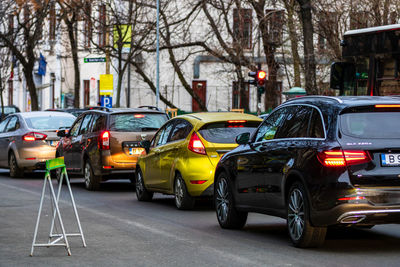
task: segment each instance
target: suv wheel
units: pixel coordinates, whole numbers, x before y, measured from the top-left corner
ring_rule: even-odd
[[[153,196],[153,192],[148,191],[145,186],[144,183],[143,179],[143,175],[140,169],[139,168],[136,174],[136,187],[135,185],[136,191],[136,195],[138,200],[141,201],[149,201],[151,200]]]
[[[195,203],[195,199],[189,195],[184,181],[179,173],[176,176],[174,187],[175,203],[176,207],[181,210],[188,210],[193,208]]]
[[[85,163],[84,171],[84,175],[85,187],[87,190],[94,191],[99,189],[100,187],[100,176],[98,176],[94,175],[93,170],[89,161],[88,159]]]
[[[14,152],[11,152],[9,158],[9,164],[10,172],[10,176],[14,178],[20,178],[24,176],[24,171],[23,169],[18,167],[17,160],[15,155]]]
[[[303,248],[308,247],[317,247],[322,245],[325,239],[327,227],[315,227],[310,224],[310,210],[306,192],[303,183],[297,182],[291,186],[288,197],[287,202],[287,226],[290,238],[294,246]]]
[[[231,187],[230,181],[224,172],[218,175],[216,182],[214,184],[215,187],[214,192],[214,202],[217,218],[219,223],[222,228],[233,229],[241,229],[246,224],[248,213],[239,211],[234,207],[233,198],[233,193]]]

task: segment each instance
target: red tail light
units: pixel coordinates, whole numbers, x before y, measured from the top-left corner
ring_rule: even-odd
[[[359,150],[331,150],[318,153],[318,159],[324,166],[329,167],[340,167],[361,164],[370,162],[371,160],[369,153],[365,151]]]
[[[31,132],[22,136],[23,141],[29,142],[33,141],[44,140],[47,138],[47,135],[42,133],[35,132]]]
[[[194,132],[191,137],[188,145],[188,149],[193,152],[196,153],[206,155],[206,152],[204,144],[202,142],[196,133]]]
[[[203,184],[208,180],[190,180],[190,183],[193,184]]]
[[[105,131],[101,134],[100,139],[100,146],[102,150],[109,150],[110,148],[110,133],[109,131]]]

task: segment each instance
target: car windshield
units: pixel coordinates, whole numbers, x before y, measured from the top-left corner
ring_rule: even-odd
[[[221,122],[211,123],[204,126],[198,131],[204,139],[205,139],[209,142],[216,143],[224,143],[226,144],[231,143],[235,143],[235,139],[237,135],[247,132],[252,133],[259,126],[260,122],[256,121],[257,122],[246,121],[248,122],[236,121],[230,121],[226,122]]]
[[[46,116],[42,115],[44,116],[38,116],[25,118],[25,120],[29,128],[33,129],[42,130],[56,130],[62,127],[68,128],[72,125],[75,120],[75,118],[70,115],[68,116]]]
[[[126,113],[122,114],[115,114],[111,115],[110,122],[110,131],[130,132],[153,131],[158,130],[168,119],[165,114],[149,113]]]
[[[340,126],[343,134],[350,136],[361,138],[398,138],[400,135],[400,112],[359,112],[355,113],[347,113],[340,115]]]

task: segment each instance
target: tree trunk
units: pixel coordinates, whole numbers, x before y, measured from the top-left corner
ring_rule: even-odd
[[[302,23],[303,32],[304,40],[304,52],[305,74],[305,89],[308,95],[313,95],[318,94],[316,83],[316,68],[314,51],[313,40],[313,34],[312,13],[311,0],[297,0],[300,6],[300,11]]]
[[[116,107],[119,108],[120,106],[121,91],[122,83],[123,76],[124,72],[121,67],[122,61],[121,63],[121,58],[119,58],[118,76],[117,83],[117,90],[116,103]]]
[[[74,31],[74,20],[68,22],[66,18],[65,21],[67,25],[67,26],[72,55],[74,70],[74,107],[79,109],[80,105],[80,71],[79,67],[78,50],[76,37]]]
[[[294,22],[294,4],[295,4],[294,0],[290,0],[288,1],[284,1],[285,7],[287,11],[287,20],[288,18],[287,24],[289,31],[289,36],[291,44],[291,49],[293,62],[294,76],[294,86],[297,87],[301,87],[300,63],[300,57],[298,51],[298,41],[295,23]]]
[[[23,71],[25,76],[26,82],[26,84],[28,88],[31,100],[31,110],[33,111],[37,111],[39,110],[37,93],[36,88],[34,81],[33,74],[33,67],[28,69],[25,67],[24,66]]]

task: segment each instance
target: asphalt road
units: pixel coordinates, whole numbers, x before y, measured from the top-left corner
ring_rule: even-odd
[[[11,179],[6,170],[0,170],[0,266],[137,266],[398,266],[400,262],[400,225],[389,225],[377,226],[370,230],[344,229],[333,229],[329,231],[325,245],[317,249],[297,249],[290,244],[284,220],[259,214],[250,214],[245,229],[238,231],[224,230],[219,227],[211,203],[206,201],[197,204],[193,211],[180,211],[176,209],[172,197],[156,194],[153,202],[148,203],[138,202],[132,185],[125,181],[104,182],[101,191],[91,192],[85,190],[81,179],[72,180],[72,187],[87,244],[84,248],[79,237],[70,237],[72,256],[68,256],[63,247],[35,248],[34,257],[29,257],[43,181],[43,173],[31,174],[22,179]],[[61,206],[63,218],[68,232],[76,232],[77,227],[69,203],[69,199],[64,192],[61,197]],[[39,232],[38,241],[46,241],[49,228],[51,209],[50,201],[47,197]]]

